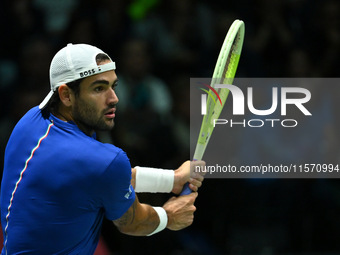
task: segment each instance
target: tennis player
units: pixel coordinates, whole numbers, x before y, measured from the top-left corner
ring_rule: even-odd
[[[98,242],[103,218],[111,219],[122,233],[141,236],[152,235],[165,229],[180,230],[192,224],[198,188],[202,185],[203,177],[199,174],[190,175],[190,171],[196,166],[203,166],[205,162],[184,162],[176,171],[141,167],[132,168],[125,152],[111,144],[104,144],[96,140],[95,130],[109,130],[113,128],[118,100],[115,91],[118,81],[115,71],[115,64],[108,55],[96,47],[84,44],[68,44],[55,55],[50,65],[50,79],[51,91],[39,106],[32,108],[17,124],[13,131],[6,147],[4,169],[1,187],[1,221],[4,239],[4,247],[1,254],[93,254]],[[172,197],[161,207],[154,207],[139,202],[135,192],[172,192],[178,195],[186,182],[190,182],[190,187],[194,192],[184,196]]]

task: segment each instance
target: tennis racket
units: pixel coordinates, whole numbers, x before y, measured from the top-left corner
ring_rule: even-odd
[[[245,29],[244,21],[239,20],[235,20],[229,29],[223,44],[217,60],[210,85],[209,91],[212,96],[208,97],[206,105],[206,113],[203,118],[197,143],[194,154],[194,160],[200,160],[202,159],[206,148],[214,128],[213,121],[214,119],[218,119],[226,101],[229,93],[229,89],[215,87],[216,84],[232,84],[238,66],[243,44]],[[188,182],[184,187],[180,195],[186,195],[191,193]]]

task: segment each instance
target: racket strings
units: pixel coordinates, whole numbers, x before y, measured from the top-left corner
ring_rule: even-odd
[[[229,30],[218,57],[211,82],[211,87],[215,89],[210,92],[217,92],[218,96],[215,93],[211,93],[212,97],[208,97],[207,102],[207,111],[203,118],[201,127],[196,147],[194,155],[194,159],[202,159],[206,147],[208,143],[214,128],[213,120],[218,118],[224,106],[230,90],[226,88],[215,88],[215,84],[232,84],[237,68],[241,53],[244,35],[244,25],[243,21],[235,20]],[[216,99],[219,97],[219,100]]]
[[[224,83],[225,84],[231,84],[233,79],[235,75],[239,60],[240,56],[241,55],[237,54],[238,44],[240,40],[240,33],[238,32],[234,40],[230,50],[230,53],[227,60],[225,67],[224,66],[223,77],[225,78]]]
[[[222,78],[220,80],[222,84],[232,84],[237,68],[239,60],[239,54],[237,54],[238,45],[240,41],[240,33],[237,33],[237,34],[233,42],[228,55],[227,58],[222,74]],[[217,90],[223,103],[224,104],[220,107],[222,108],[223,107],[227,97],[229,93],[229,90],[225,88],[219,88]]]

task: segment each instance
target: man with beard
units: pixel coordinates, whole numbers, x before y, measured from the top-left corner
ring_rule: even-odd
[[[105,144],[96,140],[96,131],[113,129],[118,99],[115,92],[118,80],[115,71],[115,64],[108,55],[96,47],[84,44],[68,44],[55,55],[50,65],[50,79],[51,91],[39,106],[32,108],[16,125],[6,147],[4,170],[1,188],[1,220],[4,238],[4,247],[1,254],[93,254],[99,239],[102,222],[104,217],[112,221],[123,234],[144,236],[154,234],[164,229],[179,230],[189,226],[193,221],[193,214],[196,209],[194,205],[198,190],[204,178],[199,174],[190,177],[190,172],[196,166],[203,166],[204,162],[184,162],[176,171],[141,167],[131,168],[129,160],[124,151],[111,144]],[[139,202],[135,192],[172,192],[178,195],[187,181],[193,192],[189,195],[172,197],[161,207],[154,207]]]

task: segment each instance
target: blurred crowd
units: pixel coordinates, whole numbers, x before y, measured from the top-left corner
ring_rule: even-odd
[[[190,158],[190,106],[190,77],[210,77],[227,30],[235,18],[242,19],[246,26],[245,42],[237,74],[240,77],[338,77],[340,62],[340,2],[336,0],[240,0],[236,1],[168,0],[82,0],[11,0],[0,3],[1,38],[0,44],[0,151],[2,156],[9,136],[17,121],[32,107],[38,105],[49,91],[49,64],[54,54],[68,43],[87,43],[97,46],[110,55],[116,63],[119,82],[117,93],[120,101],[117,107],[116,125],[112,133],[98,133],[99,140],[113,143],[127,152],[133,166],[138,165],[154,167],[173,168]],[[125,237],[117,234],[112,224],[105,222],[103,228],[103,237],[113,254],[133,254],[137,253],[160,254],[281,254],[304,252],[340,252],[340,247],[336,238],[339,234],[340,185],[336,180],[325,180],[321,182],[310,180],[282,180],[275,182],[252,183],[242,180],[207,180],[198,200],[197,221],[189,230],[176,233],[167,232],[161,236],[146,238]],[[332,131],[329,138],[337,153],[340,137]],[[334,104],[333,131],[340,126],[337,119],[338,108]],[[339,101],[336,88],[331,95],[333,103]],[[336,161],[339,156],[336,152],[332,159]],[[0,162],[3,165],[3,155]]]

